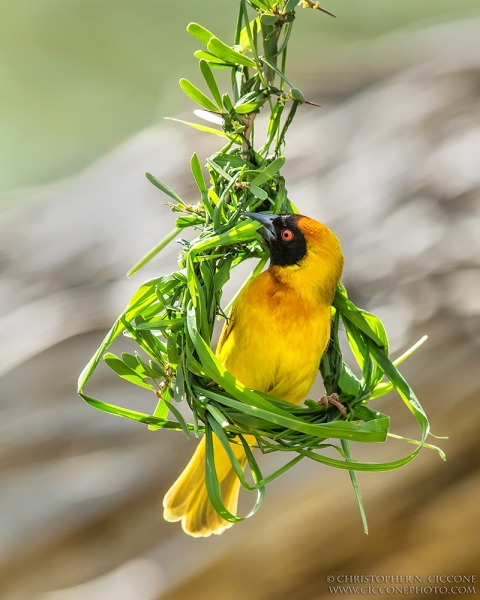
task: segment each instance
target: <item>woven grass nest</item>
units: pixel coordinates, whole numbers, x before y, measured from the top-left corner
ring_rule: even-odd
[[[215,320],[227,318],[229,307],[222,306],[222,290],[233,269],[245,260],[257,259],[250,278],[261,272],[268,260],[268,250],[257,230],[260,224],[242,216],[246,211],[276,214],[299,213],[289,198],[280,171],[284,163],[285,136],[299,106],[307,101],[285,76],[286,49],[297,2],[285,1],[283,16],[278,13],[278,2],[250,2],[258,15],[250,21],[245,0],[241,1],[234,47],[229,47],[198,24],[190,24],[187,30],[207,47],[197,53],[201,74],[211,94],[212,100],[186,79],[180,81],[182,88],[200,107],[197,115],[221,126],[221,130],[195,123],[189,125],[225,139],[225,147],[206,160],[208,185],[197,154],[192,157],[191,170],[199,192],[198,204],[187,204],[164,183],[147,173],[149,180],[172,200],[170,207],[178,216],[175,229],[132,269],[131,275],[175,239],[181,243],[177,271],[148,281],[137,290],[78,379],[78,393],[88,404],[103,411],[146,424],[152,431],[166,429],[182,431],[187,437],[206,435],[206,483],[210,499],[218,513],[230,522],[246,518],[231,515],[223,504],[214,464],[212,435],[216,434],[227,452],[243,487],[259,492],[252,515],[261,504],[266,484],[305,458],[349,471],[366,530],[366,523],[355,471],[384,471],[399,468],[414,459],[422,447],[428,447],[429,421],[415,394],[397,368],[426,338],[422,339],[394,362],[389,356],[388,337],[379,318],[355,306],[340,283],[333,302],[331,340],[319,366],[327,395],[336,393],[347,410],[346,414],[310,399],[300,407],[246,387],[229,373],[210,349]],[[110,404],[86,394],[84,388],[102,359],[120,378],[149,391],[153,403],[150,414]],[[395,390],[421,427],[418,441],[389,433],[390,418],[370,407],[370,401]],[[400,459],[388,462],[357,462],[351,455],[349,442],[375,443],[387,441],[387,437],[399,438],[415,445],[413,451]],[[261,453],[284,452],[293,458],[265,478],[245,436],[253,436]],[[265,104],[271,108],[266,140],[258,152],[254,148],[254,118]],[[340,326],[345,330],[348,343],[362,375],[358,378],[343,360],[338,334]],[[220,93],[212,68],[220,67],[232,70],[232,96]],[[108,350],[120,335],[130,338],[136,351],[116,356]],[[235,457],[229,442],[243,444],[252,478],[247,481],[243,469]],[[182,231],[193,228],[198,236],[190,242],[181,237]],[[262,34],[264,55],[260,54],[257,32]],[[339,456],[334,459],[323,451],[333,448]],[[189,411],[179,410],[180,404],[188,404]]]

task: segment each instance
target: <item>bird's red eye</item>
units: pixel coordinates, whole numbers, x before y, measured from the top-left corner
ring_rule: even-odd
[[[294,237],[294,235],[292,231],[288,229],[283,229],[281,233],[282,240],[287,241],[291,241]]]

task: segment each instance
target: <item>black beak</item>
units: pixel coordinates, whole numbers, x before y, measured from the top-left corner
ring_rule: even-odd
[[[274,215],[257,213],[243,212],[242,215],[257,221],[261,223],[263,226],[259,231],[262,236],[268,242],[276,238],[276,234],[273,222],[279,215]]]

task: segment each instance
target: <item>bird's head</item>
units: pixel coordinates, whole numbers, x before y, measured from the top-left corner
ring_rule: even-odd
[[[255,213],[244,213],[244,215],[261,223],[263,226],[259,231],[266,241],[270,251],[270,269],[272,273],[279,281],[306,293],[310,290],[318,290],[330,304],[341,276],[344,261],[339,241],[333,232],[325,225],[304,215],[294,214],[275,215]]]

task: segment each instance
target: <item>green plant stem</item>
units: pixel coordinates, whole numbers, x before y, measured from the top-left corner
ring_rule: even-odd
[[[130,277],[146,264],[153,258],[174,239],[177,237],[182,230],[182,228],[175,228],[166,236],[150,251],[137,263],[127,272],[127,277]]]

